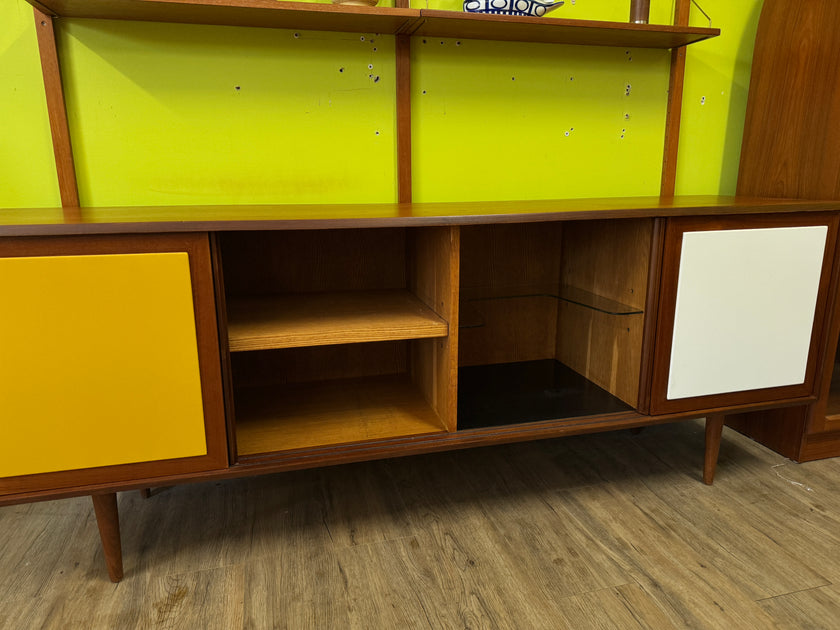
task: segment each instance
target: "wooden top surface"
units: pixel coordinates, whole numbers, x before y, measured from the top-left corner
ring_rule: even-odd
[[[271,0],[27,0],[47,14],[64,17],[155,21],[203,24],[357,32],[397,33],[510,41],[528,41],[571,44],[658,48],[678,47],[720,35],[719,29],[666,25],[641,25],[626,23],[567,19],[551,17],[542,18],[464,13],[459,11],[339,5]]]
[[[38,236],[43,235],[268,230],[491,224],[569,220],[797,212],[840,211],[840,201],[791,200],[708,196],[681,196],[670,198],[648,197],[524,201],[419,203],[407,204],[351,204],[192,206],[151,207],[147,206],[68,209],[54,208],[0,210],[0,236]]]

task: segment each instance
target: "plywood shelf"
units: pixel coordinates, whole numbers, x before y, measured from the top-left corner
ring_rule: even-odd
[[[462,289],[462,299],[466,302],[479,302],[491,300],[507,300],[537,298],[543,298],[554,299],[578,305],[591,310],[611,315],[630,315],[643,314],[643,310],[596,294],[570,285],[562,285],[559,289],[540,285],[530,285],[528,286],[506,287],[491,289]],[[470,309],[471,317],[467,317],[467,323],[462,322],[462,327],[475,327],[475,309]]]
[[[270,0],[28,0],[47,13],[60,17],[113,19],[351,32],[365,32],[389,34],[409,33],[413,35],[473,39],[650,48],[674,48],[719,35],[719,29],[666,25],[634,24],[628,23],[479,14],[439,10],[338,5]]]
[[[357,291],[286,295],[231,299],[228,305],[228,321],[229,345],[232,352],[309,346],[440,337],[448,335],[448,324],[407,290],[384,291]]]
[[[282,387],[243,388],[236,391],[236,428],[237,450],[240,456],[443,432],[442,422],[406,374],[309,383]]]

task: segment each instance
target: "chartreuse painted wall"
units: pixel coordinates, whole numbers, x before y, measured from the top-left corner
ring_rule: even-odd
[[[394,81],[394,37],[365,33],[341,33],[88,20],[61,21],[58,36],[82,204],[87,206],[259,203],[390,202],[396,200]],[[413,39],[413,144],[414,196],[417,201],[552,198],[658,194],[668,83],[669,51],[417,38]],[[689,47],[677,191],[683,194],[734,193],[754,36],[761,0],[700,0],[723,36]],[[57,206],[59,202],[31,8],[22,0],[0,1],[0,208]],[[569,0],[553,16],[584,19],[627,20],[630,0]],[[651,22],[671,22],[672,0],[652,0]],[[428,0],[431,8],[459,9],[459,0]],[[692,23],[702,25],[706,19],[693,7]]]

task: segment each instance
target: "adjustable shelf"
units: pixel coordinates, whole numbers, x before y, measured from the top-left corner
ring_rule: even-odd
[[[448,324],[407,290],[389,290],[385,291],[361,291],[265,296],[253,298],[238,298],[229,302],[228,327],[230,348],[231,352],[323,345],[437,337],[445,337],[448,333]]]
[[[367,32],[475,39],[668,49],[687,45],[720,35],[719,29],[667,25],[633,24],[628,23],[478,14],[438,10],[320,4],[271,0],[27,0],[32,4],[57,17],[110,19],[352,32]]]

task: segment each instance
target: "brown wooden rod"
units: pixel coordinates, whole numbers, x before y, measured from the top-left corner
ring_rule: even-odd
[[[396,97],[398,196],[399,203],[410,203],[412,199],[411,128],[411,71],[410,67],[411,39],[409,35],[399,34],[396,38]]]
[[[724,424],[725,422],[725,415],[721,414],[707,415],[705,430],[705,450],[703,474],[703,482],[707,485],[712,485],[714,480]]]
[[[684,81],[685,74],[686,52],[685,47],[672,48],[665,136],[660,194],[665,197],[672,197],[675,193],[676,174]],[[675,0],[675,10],[674,25],[679,26],[686,26],[689,22],[690,0]]]
[[[39,51],[45,90],[55,160],[62,206],[66,208],[78,208],[80,204],[65,102],[52,16],[46,14],[34,7],[34,13]]]

